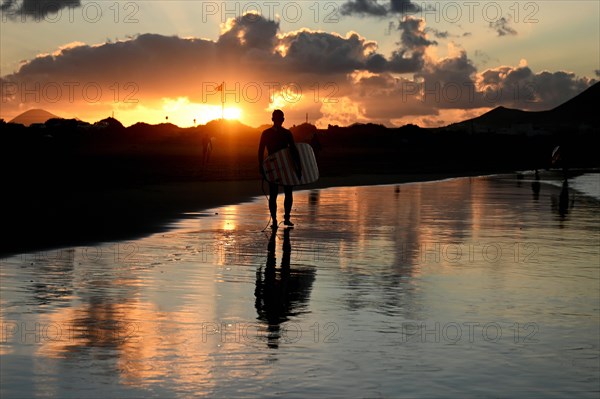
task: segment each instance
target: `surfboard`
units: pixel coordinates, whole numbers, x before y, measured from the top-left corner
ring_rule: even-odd
[[[296,174],[294,161],[291,152],[289,148],[284,149],[268,156],[263,163],[263,168],[267,182],[283,185],[291,185],[293,186],[313,183],[319,179],[319,174],[318,167],[314,153],[311,146],[305,143],[295,143],[299,153],[302,166],[302,175],[300,180]]]
[[[551,163],[554,165],[555,164],[561,159],[561,155],[560,146],[556,146],[553,151],[552,154],[552,159]]]

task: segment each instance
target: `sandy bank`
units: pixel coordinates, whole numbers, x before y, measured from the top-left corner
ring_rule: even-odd
[[[183,217],[186,212],[198,211],[242,202],[263,194],[260,180],[245,180],[241,181],[213,181],[166,183],[122,188],[92,187],[86,190],[58,190],[49,195],[35,192],[15,193],[4,210],[3,223],[5,238],[0,245],[0,256],[63,247],[82,245],[92,245],[99,242],[133,239],[168,229],[169,223]],[[358,175],[323,177],[315,184],[300,189],[313,189],[329,187],[386,184],[427,181],[459,176],[459,174],[432,174],[370,175]],[[265,203],[265,218],[269,217]]]

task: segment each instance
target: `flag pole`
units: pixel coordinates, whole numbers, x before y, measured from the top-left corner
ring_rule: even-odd
[[[220,119],[224,120],[224,103],[225,105],[224,98],[224,84],[225,82],[223,80],[221,87],[222,88],[221,93],[222,111],[222,118]]]

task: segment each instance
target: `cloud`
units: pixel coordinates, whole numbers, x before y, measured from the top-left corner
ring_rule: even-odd
[[[478,77],[478,90],[488,99],[494,99],[495,104],[510,107],[537,111],[551,109],[570,99],[595,83],[596,80],[585,77],[577,77],[574,73],[563,71],[550,72],[546,71],[535,73],[523,62],[518,66],[502,66],[488,69],[480,73]]]
[[[536,111],[550,109],[570,99],[596,82],[594,79],[580,78],[571,73],[562,71],[552,72],[544,71],[537,73],[533,72],[522,59],[518,66],[503,66],[489,69],[479,72],[466,52],[462,51],[453,56],[435,60],[427,59],[422,70],[414,74],[414,78],[398,78],[388,73],[354,73],[352,84],[353,92],[347,96],[347,102],[355,103],[354,107],[360,109],[362,118],[376,123],[391,124],[417,123],[423,126],[438,126],[476,116],[498,106]]]
[[[345,37],[335,34],[306,30],[307,29],[284,35],[280,40],[279,45],[285,49],[285,64],[292,72],[308,72],[318,74],[327,74],[348,73],[356,69],[364,69],[368,61],[376,54],[377,46],[375,42],[369,41],[354,32],[348,33]],[[385,65],[386,61],[384,57],[382,61]]]
[[[75,43],[63,46],[50,54],[43,54],[23,63],[15,73],[2,77],[2,103],[4,112],[17,113],[19,109],[68,107],[72,109],[88,108],[101,109],[137,105],[149,109],[163,106],[163,99],[187,98],[191,104],[220,104],[220,94],[215,93],[216,84],[226,81],[228,102],[244,103],[249,112],[262,113],[274,97],[287,99],[287,106],[300,109],[301,105],[313,112],[316,106],[333,97],[341,98],[352,90],[350,83],[346,77],[355,70],[387,70],[415,72],[422,64],[421,53],[411,50],[407,53],[399,52],[388,58],[377,52],[377,44],[353,32],[342,35],[305,29],[281,34],[279,24],[257,15],[249,15],[227,21],[217,41],[155,34],[144,34],[125,40],[94,45]],[[298,102],[294,92],[297,88],[301,90],[304,100]],[[123,104],[125,99],[139,102]]]
[[[460,51],[456,56],[443,58],[438,61],[427,64],[422,71],[418,72],[415,76],[422,81],[423,101],[438,109],[451,108],[469,109],[480,106],[474,88],[477,70],[473,63],[467,56],[466,51]]]
[[[378,3],[377,0],[355,0],[342,4],[341,11],[342,15],[357,15],[383,16],[387,15],[387,11],[386,7]]]
[[[428,33],[432,33],[436,38],[441,39],[446,39],[454,35],[452,35],[447,31],[441,31],[434,28],[427,28],[426,31]]]
[[[81,0],[2,0],[2,4],[0,6],[0,11],[5,14],[11,19],[15,19],[22,16],[29,17],[33,17],[38,19],[43,18],[50,14],[58,12],[64,8],[75,8],[81,6]]]
[[[422,9],[417,4],[413,3],[409,0],[392,0],[388,3],[383,4],[375,0],[349,0],[341,6],[341,14],[346,15],[373,16],[382,17],[395,14],[401,15],[419,12]]]
[[[493,58],[487,53],[482,50],[476,49],[473,54],[474,58],[478,60],[478,64],[484,66],[492,62],[492,61],[496,62],[500,62],[497,58]]]
[[[426,47],[433,45],[437,45],[437,42],[428,40],[426,31],[424,29],[425,22],[421,19],[410,17],[405,17],[399,24],[398,30],[399,28],[402,32],[401,37],[401,42],[406,48],[419,51],[424,51]]]
[[[377,52],[377,44],[353,32],[342,35],[305,29],[286,33],[279,33],[279,24],[254,14],[251,18],[240,17],[228,21],[217,41],[152,34],[143,34],[127,40],[93,45],[76,44],[63,46],[52,54],[41,55],[24,63],[16,73],[5,77],[9,81],[33,84],[45,85],[57,82],[62,86],[64,82],[96,83],[106,88],[115,82],[135,82],[140,88],[140,94],[151,96],[179,97],[182,91],[189,91],[190,83],[200,86],[203,81],[272,82],[287,82],[291,80],[298,84],[307,86],[316,81],[330,81],[343,82],[346,75],[356,70],[387,71],[402,73],[418,71],[423,64],[423,54],[426,47],[432,44],[420,31],[422,25],[417,21],[408,20],[401,24],[402,31],[401,40],[404,45],[387,57]]]
[[[430,115],[435,112],[430,104],[423,102],[418,94],[420,91],[420,85],[412,79],[404,78],[398,78],[388,73],[373,75],[355,76],[353,83],[354,92],[347,97],[357,103],[359,107],[363,110],[363,116],[371,122],[384,124],[388,125],[392,124],[392,119],[399,119],[411,115]]]
[[[415,13],[421,11],[421,7],[414,3],[409,0],[391,0],[390,7],[390,11],[394,13],[404,14],[411,13]]]
[[[66,44],[50,54],[43,54],[23,63],[15,73],[1,77],[3,118],[30,108],[46,108],[58,114],[84,117],[83,113],[109,115],[112,109],[119,110],[121,116],[137,110],[139,119],[154,123],[164,119],[165,104],[185,104],[185,120],[191,123],[190,113],[200,105],[220,106],[221,93],[216,92],[216,85],[226,82],[226,104],[243,108],[247,123],[258,125],[264,122],[266,111],[276,105],[285,108],[289,123],[295,123],[294,114],[302,121],[306,112],[325,127],[332,120],[345,123],[355,115],[356,120],[388,124],[418,120],[430,124],[452,121],[469,110],[485,110],[499,105],[532,110],[550,109],[576,95],[595,81],[566,72],[533,72],[523,59],[517,66],[500,66],[479,71],[473,61],[464,50],[456,50],[444,58],[436,58],[426,50],[438,43],[429,37],[423,20],[405,16],[396,26],[399,39],[396,49],[387,54],[380,53],[376,42],[351,31],[344,35],[306,29],[282,33],[278,22],[254,14],[226,21],[217,40],[146,34],[119,41],[93,45],[78,43]],[[169,109],[169,120],[175,120],[175,111]]]
[[[518,33],[516,30],[509,26],[511,20],[504,18],[506,17],[502,17],[497,20],[489,23],[489,27],[496,30],[498,36],[517,35]]]
[[[413,73],[421,70],[425,62],[424,58],[427,47],[437,45],[437,41],[432,41],[428,39],[423,20],[410,17],[406,17],[400,21],[396,29],[401,31],[399,49],[393,50],[389,59],[380,54],[372,53],[368,58],[366,64],[366,69],[371,72]]]
[[[413,73],[421,70],[424,64],[425,50],[430,46],[437,45],[436,41],[428,40],[424,20],[411,17],[406,17],[397,24],[399,25],[394,25],[395,29],[401,31],[399,46],[396,50],[393,50],[389,59],[378,53],[373,53],[369,55],[366,64],[366,70],[373,72]]]
[[[229,47],[233,46],[251,48],[261,49],[270,51],[274,46],[277,39],[276,36],[279,30],[279,23],[274,21],[268,20],[255,13],[248,13],[244,15],[228,21],[225,25],[222,33],[218,40],[219,44]]]

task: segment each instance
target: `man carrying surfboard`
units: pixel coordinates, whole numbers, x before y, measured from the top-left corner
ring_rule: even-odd
[[[273,126],[262,133],[258,152],[259,170],[264,179],[265,177],[265,171],[263,167],[264,151],[266,146],[269,156],[288,147],[292,156],[296,175],[300,181],[302,173],[302,165],[300,160],[300,156],[297,149],[291,132],[282,126],[285,119],[283,111],[279,110],[274,110],[272,116]],[[269,208],[271,216],[273,222],[272,227],[277,229],[277,198],[280,184],[269,182]],[[293,203],[293,185],[283,185],[285,194],[284,205],[284,224],[289,227],[295,226],[290,220],[290,215]]]

